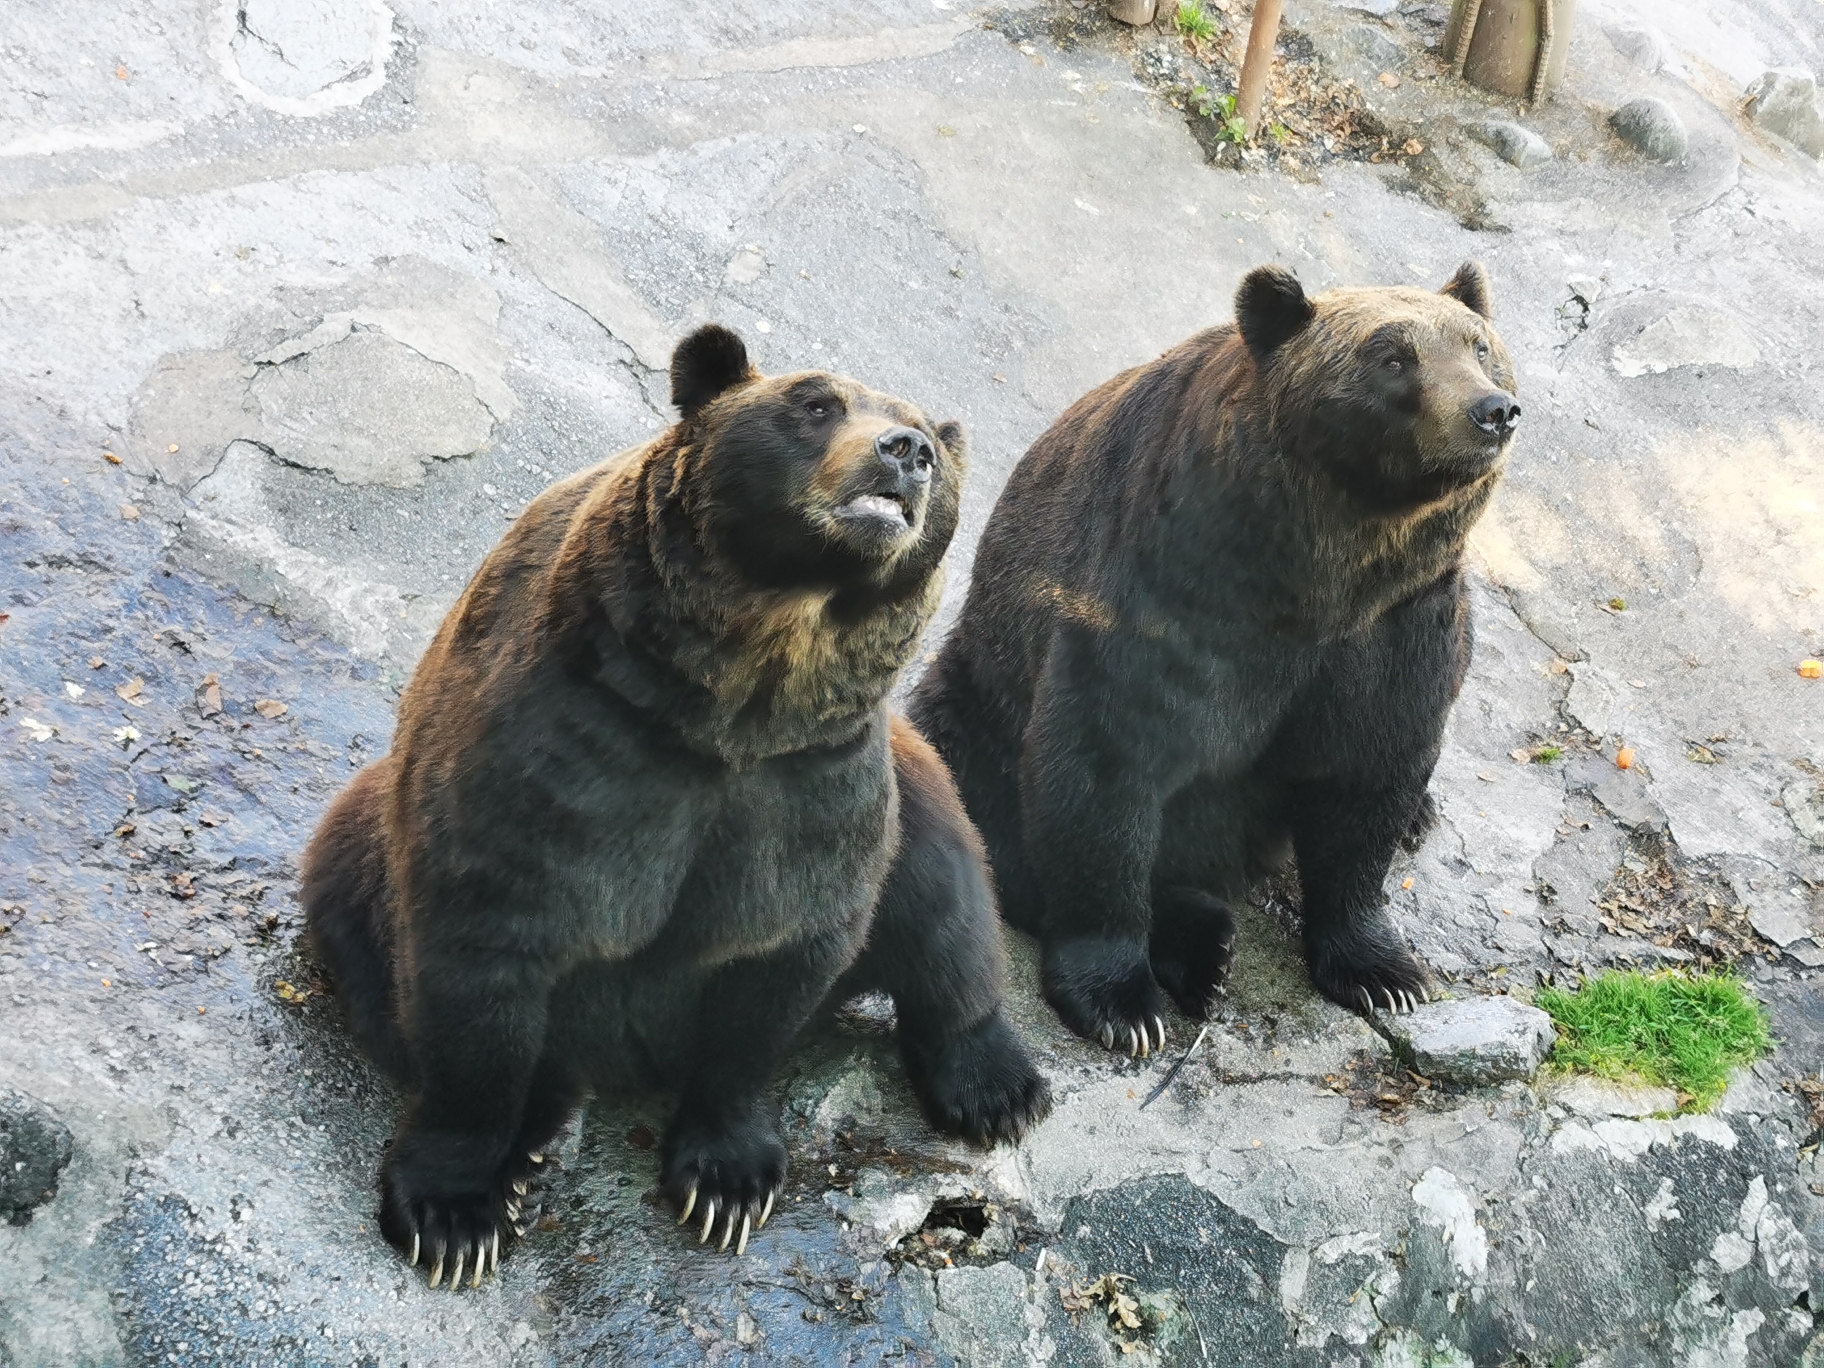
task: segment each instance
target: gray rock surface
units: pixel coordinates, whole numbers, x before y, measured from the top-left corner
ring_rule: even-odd
[[[1399,72],[1407,63],[1407,52],[1383,27],[1370,24],[1354,24],[1343,30],[1341,36],[1344,48],[1359,64],[1360,69],[1369,74],[1369,79],[1382,72]]]
[[[1616,109],[1610,117],[1610,126],[1616,135],[1642,155],[1654,161],[1671,163],[1683,160],[1689,149],[1689,136],[1683,120],[1667,102],[1656,97],[1642,97],[1630,101]]]
[[[30,1222],[34,1211],[55,1197],[59,1179],[72,1158],[72,1138],[69,1129],[34,1098],[16,1091],[0,1091],[0,1219],[16,1226]]]
[[[1629,19],[1620,0],[1587,0],[1563,91],[1524,119],[1565,156],[1525,172],[1453,143],[1471,122],[1513,113],[1432,74],[1436,13],[1387,16],[1406,79],[1363,89],[1377,119],[1414,128],[1438,163],[1314,161],[1306,178],[1211,169],[1164,86],[1197,66],[1181,40],[1106,26],[1093,7],[737,0],[714,6],[335,0],[239,8],[34,0],[9,10],[0,59],[0,1043],[0,1085],[40,1098],[74,1141],[54,1198],[0,1235],[0,1361],[12,1368],[170,1364],[958,1363],[996,1354],[1020,1363],[1791,1365],[1816,1341],[1824,1183],[1797,1083],[1824,1059],[1818,911],[1824,856],[1783,796],[1824,766],[1824,717],[1795,660],[1820,653],[1815,511],[1824,501],[1824,387],[1816,383],[1824,190],[1811,163],[1740,137],[1739,90],[1818,41],[1799,12],[1738,0],[1667,0],[1651,16],[1676,60],[1655,76],[1614,61],[1595,29]],[[1580,1113],[1522,1085],[1419,1090],[1376,1031],[1312,994],[1290,889],[1245,903],[1234,984],[1201,1052],[1142,1110],[1197,1024],[1173,1019],[1170,1058],[1120,1061],[1063,1033],[1041,999],[1031,942],[1014,936],[1011,1009],[1059,1094],[1059,1112],[1017,1149],[980,1154],[925,1128],[875,1012],[807,1040],[779,1082],[792,1186],[742,1260],[705,1257],[652,1196],[665,1099],[594,1102],[565,1140],[546,1222],[478,1293],[431,1293],[375,1235],[372,1181],[398,1098],[359,1058],[297,939],[296,853],[333,791],[388,746],[400,683],[478,561],[537,490],[668,422],[663,363],[671,340],[712,317],[738,326],[767,370],[833,365],[969,426],[973,457],[943,623],[958,602],[979,530],[1019,453],[1080,393],[1230,314],[1235,282],[1262,260],[1295,268],[1308,287],[1398,281],[1435,287],[1466,257],[1486,261],[1528,414],[1523,441],[1471,551],[1476,646],[1433,780],[1438,823],[1388,874],[1390,913],[1455,995],[1703,952],[1712,925],[1773,1017],[1778,1049],[1708,1117]],[[1690,133],[1678,166],[1595,154],[1589,110],[1641,93],[1666,100]],[[1287,26],[1328,54],[1364,16],[1321,0],[1287,0]],[[1075,1293],[1119,1274],[1143,1324],[1119,1330]],[[296,24],[289,69],[249,44]],[[1658,880],[1638,935],[1613,910]],[[1566,281],[1602,280],[1568,319]],[[349,382],[304,391],[321,364]]]
[[[1489,120],[1470,125],[1470,135],[1493,150],[1506,161],[1523,169],[1544,165],[1553,159],[1553,153],[1546,141],[1535,132],[1511,121]]]
[[[1765,72],[1749,86],[1745,106],[1750,118],[1759,126],[1794,144],[1814,159],[1824,157],[1824,109],[1820,108],[1816,78],[1811,72],[1796,68],[1781,68]]]
[[[1426,1077],[1472,1086],[1531,1079],[1552,1049],[1557,1033],[1550,1017],[1541,1009],[1507,996],[1483,996],[1426,1002],[1407,1014],[1377,1013],[1377,1024],[1399,1053]]]

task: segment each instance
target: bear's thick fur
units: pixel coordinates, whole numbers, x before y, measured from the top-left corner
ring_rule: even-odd
[[[1257,268],[1239,286],[1236,325],[1212,328],[1076,402],[1020,460],[988,521],[963,612],[915,694],[910,714],[944,757],[987,844],[1005,915],[1042,937],[1045,994],[1068,1026],[1111,1047],[1141,1054],[1164,1043],[1164,987],[1188,1014],[1199,1017],[1227,971],[1235,927],[1230,904],[1290,843],[1302,886],[1305,949],[1316,986],[1342,1005],[1399,1007],[1426,993],[1426,976],[1383,910],[1382,883],[1397,840],[1428,816],[1427,785],[1471,646],[1461,547],[1499,480],[1517,413],[1512,364],[1489,322],[1488,279],[1470,263],[1438,293],[1409,288],[1337,289],[1309,299],[1287,271]]]
[[[381,1231],[440,1280],[479,1277],[530,1218],[528,1183],[585,1088],[662,1083],[682,1090],[661,1151],[663,1189],[725,1247],[766,1218],[787,1159],[767,1093],[777,1064],[807,1019],[832,995],[882,988],[895,998],[905,1067],[932,1122],[979,1142],[1015,1138],[1048,1107],[1048,1089],[1002,1015],[1003,949],[982,850],[940,760],[883,702],[939,598],[941,560],[955,528],[965,448],[958,426],[932,426],[910,405],[825,372],[760,377],[735,334],[710,326],[684,340],[671,362],[676,427],[541,494],[490,554],[442,625],[403,696],[392,752],[359,774],[328,811],[304,859],[303,899],[310,931],[361,1042],[409,1095],[381,1173]]]

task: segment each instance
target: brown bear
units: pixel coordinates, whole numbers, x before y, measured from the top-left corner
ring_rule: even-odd
[[[769,1214],[787,1163],[768,1089],[780,1058],[821,1003],[871,988],[894,996],[903,1061],[932,1122],[978,1142],[1015,1138],[1048,1108],[1049,1091],[1002,1014],[1003,946],[982,850],[940,760],[883,702],[940,597],[940,563],[956,526],[966,444],[956,424],[932,425],[911,405],[823,371],[761,378],[736,334],[711,325],[684,339],[671,362],[672,393],[682,421],[655,439],[545,490],[486,559],[442,625],[403,696],[391,753],[359,774],[328,811],[305,857],[302,896],[309,930],[361,1043],[408,1093],[381,1175],[381,1232],[438,1282],[492,1270],[505,1240],[525,1233],[545,1148],[587,1089],[669,1083],[682,1095],[662,1144],[662,1186],[683,1212],[740,1249]]]
[[[961,616],[914,695],[910,715],[947,761],[987,846],[1005,916],[1042,938],[1044,992],[1072,1030],[1139,1055],[1164,1045],[1164,990],[1197,1018],[1226,976],[1236,926],[1231,908],[1254,874],[1294,854],[1302,892],[1304,944],[1315,985],[1350,1008],[1401,1008],[1426,995],[1426,975],[1383,910],[1382,883],[1397,841],[1430,816],[1427,787],[1471,645],[1461,561],[1464,540],[1496,487],[1519,415],[1512,363],[1491,325],[1486,274],[1468,263],[1437,293],[1411,288],[1338,289],[1308,298],[1292,274],[1263,266],[1240,283],[1235,324],[1206,331],[1084,396],[1019,461],[987,524]]]

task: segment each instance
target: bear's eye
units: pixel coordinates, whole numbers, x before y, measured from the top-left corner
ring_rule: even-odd
[[[821,418],[828,415],[829,407],[827,400],[819,398],[808,401],[805,405],[806,411],[813,416]]]
[[[1486,341],[1478,340],[1475,347],[1475,353],[1479,361],[1486,360],[1489,355],[1490,351],[1489,345]]]
[[[1389,374],[1400,374],[1404,368],[1404,363],[1402,359],[1397,357],[1389,357],[1382,363]]]

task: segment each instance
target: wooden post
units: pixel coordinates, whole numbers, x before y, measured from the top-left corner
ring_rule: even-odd
[[[1258,116],[1270,69],[1282,10],[1282,0],[1256,0],[1242,69],[1235,113],[1244,123],[1249,137],[1253,138],[1258,132]]]

